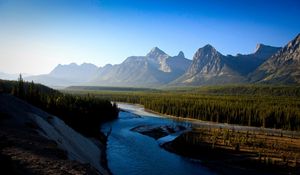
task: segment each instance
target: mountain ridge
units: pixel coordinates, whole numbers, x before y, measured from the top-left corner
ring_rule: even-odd
[[[49,74],[25,77],[24,79],[28,81],[32,80],[36,82],[52,86],[90,85],[91,86],[115,86],[138,87],[178,86],[211,85],[245,83],[282,83],[295,84],[300,83],[300,71],[298,68],[300,57],[299,50],[300,34],[295,38],[282,48],[270,46],[264,44],[258,43],[253,53],[248,54],[224,55],[219,52],[210,43],[196,50],[192,60],[187,59],[181,50],[176,56],[170,56],[158,47],[154,47],[147,53],[143,56],[128,56],[122,63],[113,65],[109,64],[102,67],[98,67],[90,63],[84,63],[80,65],[73,63],[65,65],[58,64]]]
[[[145,86],[155,86],[162,85],[168,83],[176,78],[185,71],[185,70],[190,63],[190,61],[184,57],[184,52],[179,52],[178,56],[170,56],[163,51],[157,47],[153,47],[145,56],[131,56],[126,58],[121,64],[113,65],[109,70],[104,73],[98,75],[98,77],[91,81],[90,84],[102,85],[117,86],[138,86],[142,87]]]
[[[186,85],[190,86],[199,85],[212,85],[221,84],[244,83],[247,81],[246,75],[247,75],[261,64],[265,60],[270,56],[275,53],[279,50],[279,48],[265,45],[259,43],[254,53],[246,55],[238,54],[236,56],[228,55],[226,56],[217,51],[214,47],[208,44],[198,49],[194,55],[192,63],[188,69],[187,69],[186,73],[171,83],[171,85],[177,85],[182,86]]]
[[[250,82],[267,83],[274,83],[295,84],[299,84],[300,82],[300,34],[298,34],[295,38],[288,43],[279,51],[267,60],[261,65],[249,76]]]
[[[79,84],[84,83],[89,81],[90,77],[91,77],[95,74],[98,69],[99,68],[95,65],[90,63],[83,63],[79,65],[75,63],[69,63],[71,64],[62,65],[64,64],[59,64],[51,71],[47,74],[44,74],[32,76],[26,76],[23,78],[27,81],[32,81],[40,83],[51,86],[66,86]]]

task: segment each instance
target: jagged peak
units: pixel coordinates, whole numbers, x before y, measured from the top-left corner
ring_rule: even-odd
[[[280,47],[276,47],[267,45],[260,43],[259,42],[256,46],[256,48],[254,54],[257,54],[255,55],[259,54],[262,55],[260,54],[265,54],[271,52],[278,51],[278,50],[282,48]]]
[[[255,52],[258,52],[264,49],[271,48],[275,48],[272,46],[270,46],[260,43],[259,42],[256,46]]]
[[[156,47],[154,47],[150,50],[150,54],[152,52],[163,52],[160,48]]]
[[[68,65],[72,66],[78,66],[78,64],[74,62],[73,62]],[[67,66],[67,65],[66,64],[66,66]]]
[[[69,64],[59,64],[54,68],[58,68],[70,66],[79,66],[75,63],[73,62]]]
[[[114,65],[110,64],[106,64],[106,65],[102,67],[112,67]]]
[[[214,48],[212,45],[208,44],[207,44],[202,48]]]
[[[59,64],[55,67],[71,67],[69,66],[78,67],[82,67],[93,66],[97,67],[97,66],[91,63],[89,63],[83,62],[82,64],[78,64],[74,62],[67,64]]]
[[[185,58],[185,56],[183,52],[181,51],[180,51],[177,56],[180,57]]]
[[[300,41],[300,33],[291,41],[290,41],[288,45],[299,45]]]
[[[101,67],[102,66],[98,67],[98,70],[104,69],[108,69],[114,66],[111,64],[107,64],[105,65]]]
[[[212,59],[210,58],[215,58],[222,55],[222,54],[219,53],[214,47],[209,44],[208,44],[203,47],[198,49],[196,53],[194,54],[193,59],[193,60],[197,60],[203,58],[207,58]]]
[[[281,51],[281,52],[285,53],[284,52],[294,53],[292,52],[295,52],[297,49],[299,53],[300,51],[300,34],[297,35],[297,36],[286,45],[285,45]]]
[[[83,62],[80,66],[93,65],[95,64]]]
[[[161,55],[166,55],[166,53],[157,47],[153,47],[155,48],[152,48],[150,52],[145,56],[149,57],[155,57]]]
[[[296,36],[296,40],[300,40],[300,33]]]
[[[261,48],[265,46],[264,44],[260,43],[259,42],[256,46],[255,52],[256,52],[261,49]]]
[[[217,52],[217,50],[212,46],[213,45],[207,44],[201,48],[199,48],[197,52],[206,52],[204,53],[209,52]]]

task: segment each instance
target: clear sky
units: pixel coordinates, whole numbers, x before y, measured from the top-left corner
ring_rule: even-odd
[[[73,62],[79,63],[88,62],[101,66],[110,63],[115,64],[120,63],[127,57],[133,55],[145,55],[152,47],[157,46],[170,55],[177,55],[180,50],[184,52],[187,58],[191,59],[196,50],[208,43],[212,45],[223,54],[249,53],[254,51],[257,43],[262,43],[277,46],[283,46],[300,32],[300,24],[299,15],[300,1],[296,0],[209,0],[205,1],[199,0],[0,0],[0,71],[10,73],[26,72],[32,74],[48,73],[58,64],[67,64]]]

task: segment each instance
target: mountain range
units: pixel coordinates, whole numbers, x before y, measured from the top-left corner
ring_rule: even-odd
[[[170,56],[155,46],[146,56],[133,56],[129,57],[124,61],[120,64],[114,65],[107,65],[102,68],[100,68],[96,77],[90,81],[91,86],[92,85],[121,86],[154,86],[167,84],[174,80],[184,73],[190,64],[192,60],[188,60],[181,51],[177,56]]]
[[[80,65],[77,65],[76,63],[72,63],[68,65],[63,65],[59,64],[48,74],[39,75],[35,76],[25,76],[24,79],[28,81],[32,81],[44,84],[50,86],[54,87],[61,86],[66,86],[82,84],[89,82],[90,78],[95,75],[98,70],[98,68],[96,65],[88,63],[84,63]]]
[[[178,86],[188,86],[211,85],[241,83],[255,83],[290,84],[296,84],[300,83],[300,34],[282,48],[269,46],[262,44],[258,44],[254,53],[248,54],[224,55],[219,52],[212,46],[208,44],[203,47],[198,49],[194,55],[192,60],[187,59],[181,50],[175,57],[169,55],[157,47],[152,48],[145,56],[131,56],[125,59],[122,63],[114,65],[108,64],[102,67],[98,67],[92,64],[85,63],[80,65],[73,63],[66,65],[58,65],[48,74],[33,76],[27,76],[24,80],[39,82],[51,86],[89,85],[90,86],[115,86],[138,87]]]
[[[300,82],[300,34],[298,34],[298,36],[287,44],[287,45],[278,52],[270,57],[270,58],[257,68],[250,76],[250,81],[253,82],[269,83],[294,84],[299,84]]]
[[[193,58],[192,63],[185,73],[171,84],[176,85],[209,85],[218,84],[239,83],[243,83],[247,82],[247,75],[253,71],[268,58],[274,54],[282,48],[267,46],[262,44],[258,44],[255,52],[251,54],[245,55],[239,54],[235,56],[229,55],[225,56],[220,53],[211,45],[207,45],[203,47],[198,49]]]

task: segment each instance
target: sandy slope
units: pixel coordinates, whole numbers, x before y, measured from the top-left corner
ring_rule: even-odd
[[[94,142],[78,133],[66,125],[62,120],[43,111],[29,104],[10,95],[4,94],[0,94],[0,134],[1,139],[0,146],[1,155],[10,158],[13,165],[13,169],[17,169],[18,173],[16,174],[22,174],[28,172],[24,174],[94,174],[98,173],[103,174],[108,174],[106,170],[100,165],[101,148],[98,147]]]

